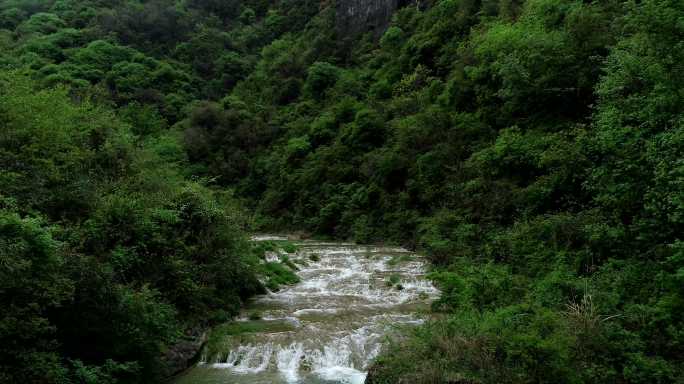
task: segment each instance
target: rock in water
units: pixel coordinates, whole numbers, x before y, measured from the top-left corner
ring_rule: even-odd
[[[179,374],[191,366],[199,358],[198,354],[206,340],[206,333],[203,329],[196,328],[187,331],[186,335],[175,344],[169,347],[162,358],[165,365],[164,377],[170,377]]]

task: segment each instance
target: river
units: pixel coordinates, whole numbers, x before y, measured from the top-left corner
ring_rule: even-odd
[[[199,363],[176,380],[174,384],[288,384],[292,383],[311,384],[335,383],[360,384],[364,382],[368,366],[380,351],[383,343],[392,330],[421,323],[432,299],[439,293],[424,276],[426,263],[421,257],[404,249],[393,247],[363,246],[350,243],[299,241],[297,253],[288,256],[299,268],[300,283],[255,298],[248,306],[235,324],[250,329],[248,333],[227,335],[218,344],[214,343],[211,352],[205,350]],[[253,240],[280,240],[281,238],[263,236]]]

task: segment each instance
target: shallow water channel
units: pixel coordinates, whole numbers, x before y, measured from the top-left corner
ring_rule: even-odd
[[[379,353],[387,335],[395,328],[420,324],[423,320],[422,315],[438,292],[424,277],[426,262],[418,256],[402,248],[367,246],[343,243],[299,241],[297,253],[288,256],[299,268],[300,283],[254,298],[236,324],[252,331],[229,336],[221,340],[218,351],[209,352],[205,349],[201,362],[176,380],[174,384],[308,383],[333,383],[360,384],[364,382],[368,365]],[[256,237],[255,241],[281,239],[276,237]],[[279,257],[274,254],[269,257],[275,260]]]

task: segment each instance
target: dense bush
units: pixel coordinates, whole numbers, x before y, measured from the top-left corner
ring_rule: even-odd
[[[64,88],[41,90],[21,72],[3,72],[0,78],[0,119],[4,124],[0,148],[0,179],[0,301],[2,305],[0,340],[1,382],[67,383],[72,382],[148,382],[168,373],[159,359],[185,329],[235,315],[245,298],[263,290],[256,277],[256,261],[241,232],[239,214],[231,197],[212,191],[200,183],[184,180],[172,158],[184,158],[178,147],[176,156],[169,152],[173,137],[148,137],[149,144],[141,148],[129,128],[110,109],[85,101],[74,104]]]

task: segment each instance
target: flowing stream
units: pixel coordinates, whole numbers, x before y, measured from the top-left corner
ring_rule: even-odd
[[[205,349],[201,362],[176,380],[175,384],[308,383],[315,384],[330,383],[363,384],[368,366],[378,354],[386,337],[395,328],[419,324],[423,321],[421,315],[438,292],[424,276],[426,263],[418,256],[401,248],[363,246],[347,243],[299,241],[297,253],[288,256],[299,268],[300,283],[254,299],[235,324],[250,329],[248,333],[231,334],[222,339],[218,349],[214,346],[211,353]],[[253,240],[280,240],[281,238],[263,236]],[[279,260],[278,254],[270,254],[268,259]]]

